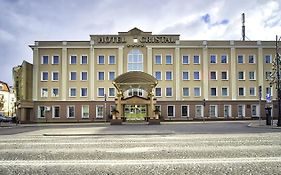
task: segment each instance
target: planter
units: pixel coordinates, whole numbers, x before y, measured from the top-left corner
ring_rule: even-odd
[[[122,125],[123,120],[121,119],[111,119],[110,124],[113,125]]]
[[[149,119],[148,122],[149,125],[160,125],[160,119]]]

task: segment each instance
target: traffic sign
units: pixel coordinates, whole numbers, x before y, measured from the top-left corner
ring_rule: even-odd
[[[270,94],[266,94],[266,101],[267,103],[271,103],[271,95]]]

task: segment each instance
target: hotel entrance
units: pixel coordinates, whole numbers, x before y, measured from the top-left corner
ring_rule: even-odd
[[[127,121],[144,121],[146,119],[147,115],[147,106],[145,105],[125,105],[124,108],[124,115]]]

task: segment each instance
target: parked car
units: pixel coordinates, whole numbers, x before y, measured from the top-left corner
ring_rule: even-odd
[[[1,115],[0,116],[0,122],[12,122],[15,120],[11,117],[8,117]]]

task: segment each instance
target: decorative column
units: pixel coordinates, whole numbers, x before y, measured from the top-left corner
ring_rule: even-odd
[[[118,50],[118,63],[117,61],[118,67],[118,75],[119,75],[123,74],[123,63],[124,65],[123,60],[123,47],[119,47]]]
[[[176,99],[177,101],[180,100],[181,95],[180,91],[181,93],[180,86],[181,88],[181,84],[180,77],[181,77],[180,72],[180,49],[181,48],[177,47],[175,49],[175,60],[174,58],[175,62],[175,78],[176,82],[175,80],[176,95]]]
[[[92,44],[94,43],[91,43],[90,50],[90,56],[89,63],[90,67],[89,72],[89,82],[90,80],[89,84],[90,82],[89,86],[89,90],[90,100],[92,100],[92,102],[95,98],[95,88],[94,84],[95,74],[94,68],[95,64],[94,57],[94,49]]]
[[[263,54],[263,49],[261,45],[261,41],[257,41],[258,49],[258,56],[257,60],[258,66],[258,73],[257,71],[258,76],[257,77],[258,81],[258,85],[261,86],[262,86],[261,93],[261,94],[265,94],[262,92],[264,92],[264,88],[263,90],[264,84],[264,78],[263,74],[264,76],[263,72],[264,73]],[[261,100],[264,100],[264,95],[262,95],[261,98]]]
[[[67,48],[65,46],[67,45],[66,41],[63,41],[64,48],[63,46],[62,51],[61,68],[61,75],[62,73],[61,78],[61,99],[62,101],[66,101],[66,98],[68,93],[67,88],[68,84],[67,67]]]
[[[231,76],[228,77],[231,77],[231,88],[232,100],[237,100],[237,70],[236,70],[237,68],[235,52],[234,41],[230,41],[230,45],[232,46],[231,49],[231,55],[230,59],[231,63],[230,66],[231,64]]]
[[[147,62],[147,73],[151,75],[153,75],[153,65],[152,67],[153,63],[152,52],[152,48],[151,47],[147,47],[147,60],[146,58]]]
[[[35,42],[35,46],[36,45],[33,50],[33,101],[37,101],[38,99],[38,76],[40,75],[38,67],[39,67],[39,55],[37,45],[38,47],[38,42]]]
[[[203,87],[202,85],[203,91],[203,98],[206,100],[208,100],[209,95],[208,91],[209,93],[209,77],[208,79],[209,75],[208,65],[209,63],[208,54],[207,41],[203,41],[203,47],[204,45],[203,52],[203,59],[201,60],[203,65],[202,73],[203,75]]]

